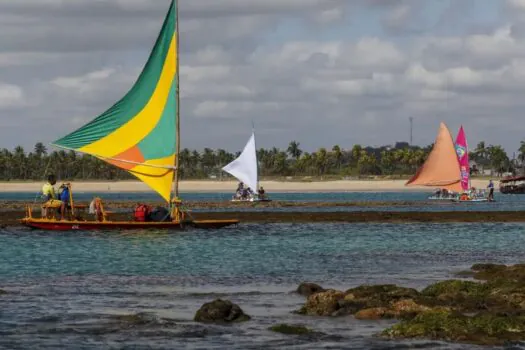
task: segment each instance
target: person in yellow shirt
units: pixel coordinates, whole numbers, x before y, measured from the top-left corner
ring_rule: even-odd
[[[56,196],[54,186],[56,183],[56,179],[55,175],[52,174],[48,176],[48,182],[43,185],[42,190],[43,198],[45,202],[49,201],[50,200],[57,199]]]
[[[42,193],[44,204],[46,208],[42,207],[42,217],[47,217],[48,212],[47,208],[61,208],[62,202],[59,200],[57,198],[54,186],[56,183],[56,176],[52,174],[48,176],[48,182],[43,185],[42,189]]]

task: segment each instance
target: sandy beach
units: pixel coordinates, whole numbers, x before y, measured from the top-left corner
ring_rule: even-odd
[[[260,183],[268,193],[277,192],[367,192],[410,191],[429,192],[433,190],[432,188],[413,187],[405,187],[405,180],[341,180],[337,181],[297,182],[263,181]],[[136,181],[119,181],[117,182],[72,182],[74,191],[79,192],[93,192],[97,193],[118,192],[148,192],[152,190],[143,183]],[[218,192],[233,193],[237,185],[236,181],[202,181],[181,181],[179,187],[181,192]],[[0,182],[0,192],[37,192],[41,190],[42,182]],[[488,181],[483,179],[473,179],[471,185],[477,188],[486,188]],[[496,181],[494,186],[498,187],[498,182]]]

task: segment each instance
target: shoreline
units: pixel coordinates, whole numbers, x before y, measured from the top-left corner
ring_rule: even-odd
[[[405,187],[406,180],[344,180],[300,182],[270,180],[259,182],[268,193],[330,193],[353,192],[432,192],[434,187]],[[72,181],[73,191],[80,193],[92,192],[101,193],[109,193],[113,192],[122,193],[153,192],[148,186],[138,181],[102,181],[78,182]],[[238,183],[237,181],[188,180],[179,182],[179,189],[181,193],[234,193]],[[40,192],[42,186],[45,181],[37,182],[29,181],[27,182],[0,182],[0,193],[10,193],[14,192],[29,193],[35,193]],[[479,188],[486,188],[489,180],[479,179],[472,179],[472,186]],[[499,181],[494,181],[495,188],[499,185]],[[56,187],[62,182],[58,181]]]

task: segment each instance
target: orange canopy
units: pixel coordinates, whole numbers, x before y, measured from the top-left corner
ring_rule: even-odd
[[[435,141],[433,148],[425,162],[418,170],[414,176],[406,183],[406,186],[420,186],[435,187],[449,190],[457,192],[462,192],[460,166],[452,137],[448,129],[444,123],[441,123],[439,132]]]

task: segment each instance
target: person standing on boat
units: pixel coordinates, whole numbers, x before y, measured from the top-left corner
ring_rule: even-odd
[[[62,184],[59,189],[58,195],[61,202],[60,212],[61,216],[61,220],[64,220],[66,212],[70,204],[70,193],[69,189],[70,187],[69,183],[67,184]]]
[[[494,199],[494,184],[492,180],[489,180],[489,183],[487,187],[489,190],[488,200],[491,201],[495,200]]]
[[[56,177],[53,173],[48,176],[48,181],[43,185],[42,190],[42,197],[44,202],[44,206],[46,206],[42,208],[42,216],[46,218],[48,213],[47,208],[60,208],[62,203],[61,201],[57,200],[57,198],[54,186],[56,183]]]

